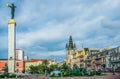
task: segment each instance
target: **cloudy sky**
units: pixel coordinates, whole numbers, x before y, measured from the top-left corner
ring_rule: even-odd
[[[6,8],[5,5],[7,3],[13,3],[17,6],[15,14],[15,19],[17,23],[16,30],[17,30],[16,35],[16,47],[25,51],[25,55],[28,55],[30,59],[31,58],[47,58],[45,57],[52,58],[60,58],[56,60],[63,60],[65,56],[65,45],[68,41],[70,35],[72,35],[73,39],[74,43],[75,42],[78,49],[81,49],[82,45],[82,43],[84,47],[97,48],[104,49],[102,48],[109,47],[113,47],[120,46],[120,0],[0,0],[0,58],[7,58],[8,50],[8,28],[7,23],[11,16],[10,13],[10,8]]]

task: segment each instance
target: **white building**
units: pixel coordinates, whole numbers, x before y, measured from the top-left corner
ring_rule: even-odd
[[[20,49],[16,49],[16,59],[19,60],[24,60],[24,51]]]
[[[29,59],[28,56],[24,56],[24,60],[28,60]]]

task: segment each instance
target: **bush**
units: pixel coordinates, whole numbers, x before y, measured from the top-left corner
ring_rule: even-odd
[[[87,74],[88,76],[92,76],[92,70],[88,70]]]
[[[66,72],[69,74],[66,76],[72,76],[73,74],[73,72]]]
[[[88,76],[92,76],[96,75],[96,71],[94,70],[88,70],[87,74]]]
[[[94,69],[92,72],[92,75],[96,75],[96,71]]]
[[[84,73],[88,72],[87,71],[87,68],[83,68],[82,71]]]
[[[5,78],[5,76],[6,75],[2,74],[1,73],[0,78]]]
[[[77,73],[76,72],[72,72],[72,76],[77,76]]]
[[[64,74],[64,76],[68,76],[72,73],[70,72],[64,72],[63,76]]]
[[[17,78],[23,78],[23,75],[18,75]]]
[[[10,74],[9,77],[12,78],[16,78],[16,74]]]
[[[96,75],[101,75],[101,71],[96,71]]]
[[[78,72],[78,76],[83,76],[83,73],[82,72]]]

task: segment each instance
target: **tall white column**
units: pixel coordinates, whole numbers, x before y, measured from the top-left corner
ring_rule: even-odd
[[[12,19],[8,21],[8,72],[10,73],[14,73],[15,71],[15,58],[16,54],[15,56],[16,48],[16,24],[15,20]]]

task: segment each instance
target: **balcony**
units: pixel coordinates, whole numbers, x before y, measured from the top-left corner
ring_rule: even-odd
[[[73,58],[74,59],[76,59],[75,55]]]
[[[84,60],[80,60],[80,62],[84,62]]]
[[[92,64],[87,64],[88,67],[92,66],[90,65]]]
[[[111,60],[111,63],[120,63],[120,60]]]
[[[82,58],[85,56],[81,55],[78,57]]]
[[[93,60],[89,59],[84,60],[87,62],[91,62]]]
[[[100,57],[96,57],[95,60],[100,60],[102,58]]]
[[[101,65],[103,63],[99,62],[95,62],[96,65]]]

